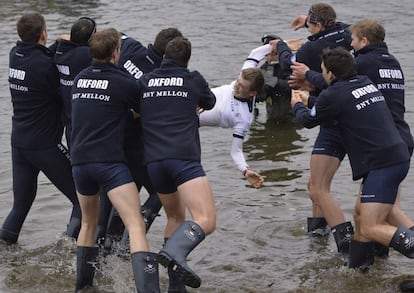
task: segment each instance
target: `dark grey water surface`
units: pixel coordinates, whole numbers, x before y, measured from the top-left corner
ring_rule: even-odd
[[[306,217],[310,215],[311,203],[307,196],[306,185],[309,173],[309,156],[317,130],[307,130],[293,125],[278,125],[266,119],[264,104],[260,104],[258,116],[249,134],[245,147],[249,164],[266,176],[265,186],[259,190],[249,188],[236,169],[229,155],[231,130],[209,128],[201,129],[203,155],[202,159],[214,192],[218,211],[217,230],[202,243],[190,256],[190,263],[203,279],[202,286],[189,292],[398,292],[398,282],[414,274],[414,262],[393,251],[389,259],[377,261],[368,274],[363,275],[343,268],[332,237],[326,240],[310,239],[305,232]],[[58,34],[68,32],[72,23],[80,16],[91,16],[97,20],[98,29],[114,27],[146,43],[151,42],[160,29],[176,25],[193,43],[193,53],[190,68],[199,70],[212,86],[231,82],[237,75],[244,59],[253,47],[260,45],[262,33],[276,33],[285,38],[307,37],[307,30],[294,32],[289,25],[293,17],[308,11],[311,1],[231,1],[227,0],[125,1],[69,1],[0,1],[0,155],[0,223],[4,220],[12,204],[11,156],[10,152],[11,108],[7,79],[8,54],[17,39],[15,22],[23,12],[35,10],[42,12],[47,20],[50,40],[56,38]],[[75,244],[62,236],[70,211],[70,204],[45,177],[40,175],[38,195],[21,233],[18,245],[0,252],[0,292],[73,292],[75,280]],[[380,19],[387,31],[386,40],[391,50],[401,62],[406,78],[406,91],[407,121],[414,126],[414,49],[412,35],[414,2],[410,0],[392,1],[338,1],[328,1],[335,7],[339,19],[351,23],[362,18],[370,17]],[[96,275],[95,283],[100,292],[135,292],[130,263],[112,256],[101,263],[101,272]],[[334,196],[339,200],[348,220],[352,220],[352,213],[358,182],[352,182],[347,159],[345,160],[334,178],[332,189]],[[412,170],[402,185],[402,208],[414,218],[413,175]],[[165,218],[163,214],[154,224],[149,234],[151,248],[157,252],[162,244]],[[166,271],[161,267],[161,288],[166,293]]]

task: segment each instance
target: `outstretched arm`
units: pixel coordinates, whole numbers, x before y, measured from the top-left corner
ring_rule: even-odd
[[[264,178],[258,173],[252,170],[251,170],[246,161],[243,152],[243,138],[237,137],[234,136],[232,141],[231,154],[233,160],[236,164],[238,168],[253,187],[257,188],[261,187],[264,181]]]
[[[267,44],[256,48],[251,51],[249,55],[246,59],[242,67],[242,69],[251,68],[257,67],[260,61],[264,59],[266,55],[270,54],[272,49],[272,45],[268,44]]]

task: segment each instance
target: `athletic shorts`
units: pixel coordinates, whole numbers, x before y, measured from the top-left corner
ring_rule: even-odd
[[[103,192],[107,192],[117,187],[134,181],[127,166],[123,163],[87,163],[89,164],[76,165],[72,166],[72,172],[77,192],[83,195],[94,195],[98,193],[101,187]]]
[[[406,176],[408,172],[410,164],[410,160],[405,162],[399,163],[394,165],[383,168],[371,170],[369,172],[363,183],[363,187],[361,195],[361,203],[375,202],[377,203],[394,204],[397,196],[399,186]]]
[[[346,152],[344,146],[342,142],[342,138],[337,128],[332,128],[320,127],[320,130],[315,142],[312,152],[312,154],[318,154],[336,157],[341,161],[345,158]]]
[[[178,160],[170,159],[160,161],[152,162],[147,165],[147,169],[153,186],[158,193],[166,194],[173,193],[177,191],[177,187],[186,182],[193,179],[200,177],[204,177],[205,173],[199,161],[194,161]]]

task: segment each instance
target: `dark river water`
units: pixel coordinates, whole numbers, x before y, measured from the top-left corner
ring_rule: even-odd
[[[306,218],[311,215],[311,205],[306,189],[309,172],[310,153],[317,129],[308,130],[292,124],[280,125],[266,119],[265,104],[258,104],[259,112],[245,144],[245,152],[250,166],[265,175],[265,186],[258,190],[249,187],[234,165],[229,154],[232,133],[230,129],[208,128],[201,129],[202,161],[213,188],[217,209],[217,230],[204,241],[190,256],[189,262],[202,279],[202,286],[189,292],[398,292],[398,282],[414,276],[414,261],[404,257],[392,250],[387,260],[378,260],[366,275],[343,268],[332,236],[327,239],[311,239],[306,232]],[[212,86],[229,83],[237,76],[243,61],[252,48],[260,45],[261,36],[265,33],[276,33],[285,38],[307,37],[307,30],[294,32],[289,25],[293,17],[308,12],[311,1],[231,1],[227,0],[125,1],[69,1],[0,1],[0,162],[0,224],[4,221],[12,205],[12,187],[10,141],[11,123],[11,106],[7,80],[8,54],[17,39],[15,24],[22,12],[37,10],[44,14],[47,22],[50,42],[60,34],[69,32],[71,24],[81,15],[96,18],[98,29],[113,27],[134,37],[146,44],[152,41],[160,29],[172,26],[178,27],[192,42],[193,52],[189,68],[199,70]],[[41,173],[37,198],[22,229],[18,244],[0,252],[0,292],[73,292],[75,281],[75,244],[62,236],[70,211],[70,204]],[[376,18],[383,23],[387,32],[386,40],[392,53],[400,60],[406,76],[406,120],[414,127],[414,44],[411,38],[414,21],[414,0],[388,1],[328,1],[337,11],[338,19],[350,23],[366,17]],[[95,281],[98,292],[135,292],[130,262],[110,256],[103,260]],[[331,190],[344,209],[347,220],[352,220],[352,211],[359,182],[352,182],[349,164],[346,158],[335,177]],[[414,218],[414,172],[410,171],[402,186],[401,207]],[[148,235],[152,251],[157,251],[162,247],[165,218],[164,213],[153,225]],[[160,267],[161,287],[164,293],[167,289],[167,272]],[[145,190],[141,195],[146,198]]]

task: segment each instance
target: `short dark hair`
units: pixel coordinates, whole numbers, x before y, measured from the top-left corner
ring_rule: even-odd
[[[326,29],[335,25],[336,17],[336,13],[332,6],[326,3],[316,3],[311,6],[311,7],[308,14],[308,22],[316,24],[317,22],[321,23]]]
[[[109,28],[93,34],[89,42],[90,53],[94,61],[101,62],[109,62],[115,49],[120,48],[120,34],[115,28]]]
[[[385,37],[385,29],[377,20],[373,19],[365,19],[357,22],[353,25],[351,27],[351,32],[355,34],[361,40],[364,36],[369,42],[370,43],[379,43],[384,41]]]
[[[191,56],[191,43],[187,38],[181,37],[175,37],[175,38],[168,42],[168,43],[165,50],[165,58],[168,59],[172,59],[180,62],[184,64],[187,64]]]
[[[21,16],[17,23],[17,31],[19,36],[23,42],[32,43],[37,43],[40,39],[42,32],[46,30],[46,23],[44,17],[39,13],[35,12],[33,13],[28,13]]]
[[[348,50],[342,47],[338,47],[330,49],[328,48],[323,50],[321,58],[323,63],[327,70],[331,71],[337,79],[347,78],[345,77],[353,76],[357,74],[357,69],[354,57]]]
[[[155,38],[154,42],[154,46],[157,51],[162,55],[165,53],[165,49],[169,41],[170,41],[176,37],[181,37],[183,36],[181,32],[176,28],[165,28],[167,29],[162,29],[157,35]]]
[[[92,34],[96,32],[96,23],[92,18],[86,17],[82,17],[72,25],[70,36],[70,39],[72,42],[81,44],[83,43],[87,43],[90,38]]]

